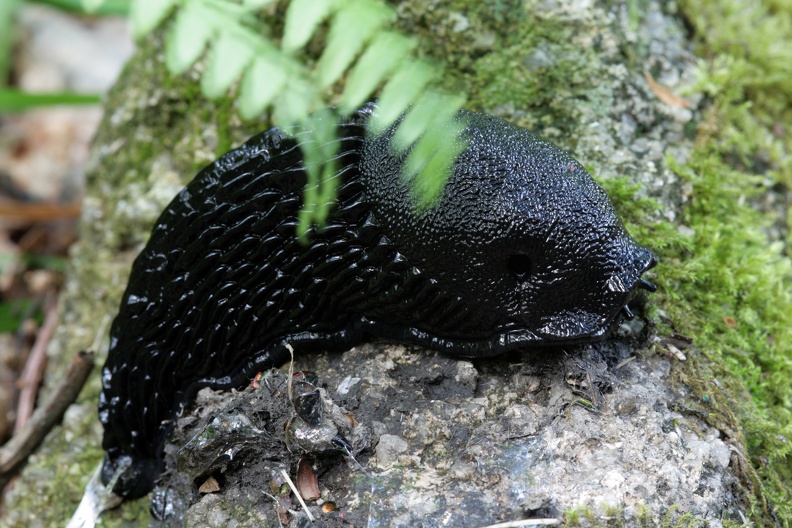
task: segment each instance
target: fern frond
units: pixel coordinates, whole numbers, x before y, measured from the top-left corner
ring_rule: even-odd
[[[396,71],[382,90],[379,100],[379,111],[374,117],[370,125],[372,132],[379,133],[389,126],[412,104],[416,101],[429,83],[437,77],[437,70],[425,61],[410,61],[410,63]]]
[[[383,4],[366,0],[352,0],[340,9],[333,18],[324,50],[316,67],[316,77],[321,87],[325,88],[330,86],[337,81],[350,66],[363,47],[380,28],[390,19],[394,16],[393,10]],[[350,32],[349,28],[356,28]]]
[[[176,4],[177,0],[134,0],[131,6],[130,15],[131,21],[132,33],[135,38],[141,38],[151,32],[162,23]]]
[[[229,31],[220,30],[218,39],[214,43],[201,80],[201,89],[208,99],[215,99],[224,95],[235,81],[239,79],[243,71],[253,59],[255,50],[244,41]]]
[[[417,207],[426,207],[440,195],[454,159],[465,147],[464,141],[448,140],[461,134],[462,126],[453,116],[464,102],[463,98],[446,94],[430,87],[438,77],[436,66],[411,56],[418,43],[416,39],[386,27],[396,12],[380,0],[290,0],[286,9],[283,33],[279,43],[269,36],[260,18],[253,16],[264,7],[272,7],[276,0],[133,0],[131,21],[134,34],[139,37],[150,32],[175,12],[166,35],[166,65],[171,73],[178,75],[188,70],[205,53],[206,61],[201,78],[202,93],[212,100],[230,92],[238,81],[237,99],[238,111],[243,118],[250,119],[270,110],[275,121],[284,126],[301,125],[313,135],[301,144],[308,177],[299,232],[304,235],[314,223],[320,225],[326,218],[336,193],[332,162],[337,116],[329,109],[328,90],[343,80],[344,84],[338,106],[340,114],[350,114],[382,88],[379,113],[370,122],[371,132],[380,132],[407,112],[396,134],[394,144],[397,151],[410,150],[403,177],[412,180]],[[313,39],[324,38],[325,48],[311,69],[306,50]]]
[[[386,78],[398,67],[416,45],[414,39],[392,32],[384,32],[376,37],[358,60],[348,75],[346,86],[342,96],[341,108],[344,113],[349,113],[353,111],[366,101],[376,89],[379,84]]]
[[[194,64],[203,53],[215,30],[213,19],[200,3],[194,3],[186,6],[177,13],[170,31],[167,36],[165,60],[168,70],[177,75],[185,72]]]
[[[251,119],[263,113],[276,97],[285,87],[287,79],[286,70],[278,66],[274,57],[261,56],[256,58],[251,66],[246,72],[240,87],[239,99],[238,103],[240,116],[244,119]]]
[[[292,53],[300,49],[307,44],[318,26],[334,9],[340,3],[336,0],[291,0],[287,9],[284,33],[282,43],[283,50],[288,53]]]

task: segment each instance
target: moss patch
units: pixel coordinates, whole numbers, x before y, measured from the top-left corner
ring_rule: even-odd
[[[792,384],[792,266],[789,248],[788,206],[792,179],[789,134],[779,133],[791,125],[792,77],[789,72],[791,60],[779,60],[778,43],[792,40],[792,26],[780,20],[792,21],[792,3],[744,1],[680,2],[685,14],[701,35],[700,79],[694,89],[704,91],[712,101],[698,130],[697,145],[688,163],[680,164],[669,158],[666,163],[687,183],[688,205],[682,209],[682,231],[665,222],[649,224],[645,221],[658,206],[649,199],[629,200],[639,190],[627,181],[613,180],[603,183],[627,219],[628,227],[641,238],[646,235],[661,258],[657,271],[661,286],[653,312],[663,331],[673,330],[695,337],[695,344],[704,356],[692,357],[678,376],[695,391],[711,422],[749,451],[735,454],[733,464],[749,500],[751,518],[759,525],[792,524]]]
[[[646,510],[641,511],[635,516],[627,516],[621,507],[603,506],[604,515],[598,515],[589,509],[584,507],[578,508],[564,512],[564,522],[567,527],[574,528],[597,528],[601,527],[616,528],[626,527],[653,528],[705,528],[709,525],[706,520],[698,518],[690,514],[681,513],[679,505],[670,507],[658,524]],[[724,521],[722,526],[730,528],[742,525],[728,521]]]
[[[710,402],[724,417],[731,413],[728,407],[737,402],[736,415],[745,432],[751,467],[745,474],[760,476],[765,492],[755,488],[754,512],[767,524],[773,523],[769,500],[783,526],[792,525],[792,383],[792,270],[785,205],[789,200],[791,138],[778,132],[792,125],[792,58],[788,46],[779,49],[779,43],[792,41],[792,6],[789,2],[728,1],[680,2],[686,15],[701,36],[701,54],[710,58],[702,63],[699,85],[712,99],[712,105],[699,132],[698,146],[688,164],[673,168],[692,185],[691,205],[685,209],[683,222],[693,230],[693,247],[676,250],[677,261],[659,270],[666,287],[661,304],[682,331],[696,334],[698,344],[715,363],[714,375],[730,387],[733,401]],[[716,381],[702,382],[698,390],[711,395],[721,392]],[[750,394],[750,400],[740,399],[744,386]]]

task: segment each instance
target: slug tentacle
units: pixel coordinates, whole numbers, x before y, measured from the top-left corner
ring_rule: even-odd
[[[118,315],[112,324],[109,356],[103,369],[99,413],[104,429],[105,464],[102,478],[107,484],[119,466],[128,465],[113,490],[124,497],[140,497],[152,488],[161,470],[162,446],[175,416],[202,386],[224,389],[242,387],[254,373],[287,361],[287,343],[299,351],[310,349],[343,350],[372,337],[416,344],[457,356],[484,357],[525,346],[591,342],[605,337],[620,312],[630,315],[626,304],[637,287],[653,291],[655,286],[640,277],[655,262],[651,252],[635,243],[625,232],[604,192],[571,156],[522,129],[486,115],[460,111],[469,145],[458,158],[436,207],[426,210],[417,207],[410,186],[400,175],[406,154],[394,155],[390,147],[395,127],[369,138],[364,127],[375,108],[369,104],[338,125],[338,202],[323,228],[310,230],[307,244],[300,243],[295,233],[306,180],[299,148],[304,132],[288,135],[277,129],[260,134],[207,167],[174,199],[155,224],[149,242],[134,263]]]
[[[638,287],[645,290],[650,292],[654,292],[657,290],[657,286],[650,282],[642,278],[638,280]]]
[[[634,318],[634,314],[630,309],[628,305],[625,305],[622,307],[622,311],[625,317],[630,320]]]

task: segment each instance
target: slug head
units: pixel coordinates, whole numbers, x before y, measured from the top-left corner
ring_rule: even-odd
[[[443,195],[433,209],[417,211],[407,182],[387,175],[399,170],[403,159],[392,158],[387,148],[389,132],[369,143],[361,162],[361,172],[371,180],[370,188],[379,223],[403,252],[450,292],[467,300],[477,314],[478,328],[448,328],[447,332],[470,338],[524,331],[521,341],[542,344],[586,342],[604,336],[637,287],[654,288],[640,276],[656,262],[651,252],[634,241],[624,229],[604,191],[572,156],[523,129],[482,113],[459,112],[460,117],[467,120],[468,148],[459,156]]]

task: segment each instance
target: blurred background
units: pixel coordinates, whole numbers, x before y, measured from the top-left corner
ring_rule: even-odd
[[[45,347],[54,327],[56,299],[61,286],[69,247],[77,236],[77,222],[83,190],[83,176],[91,140],[102,116],[100,102],[134,49],[125,18],[128,8],[127,0],[106,2],[96,13],[85,13],[80,0],[23,1],[19,0],[0,0],[0,444],[25,423],[34,406],[36,392],[46,363]]]

